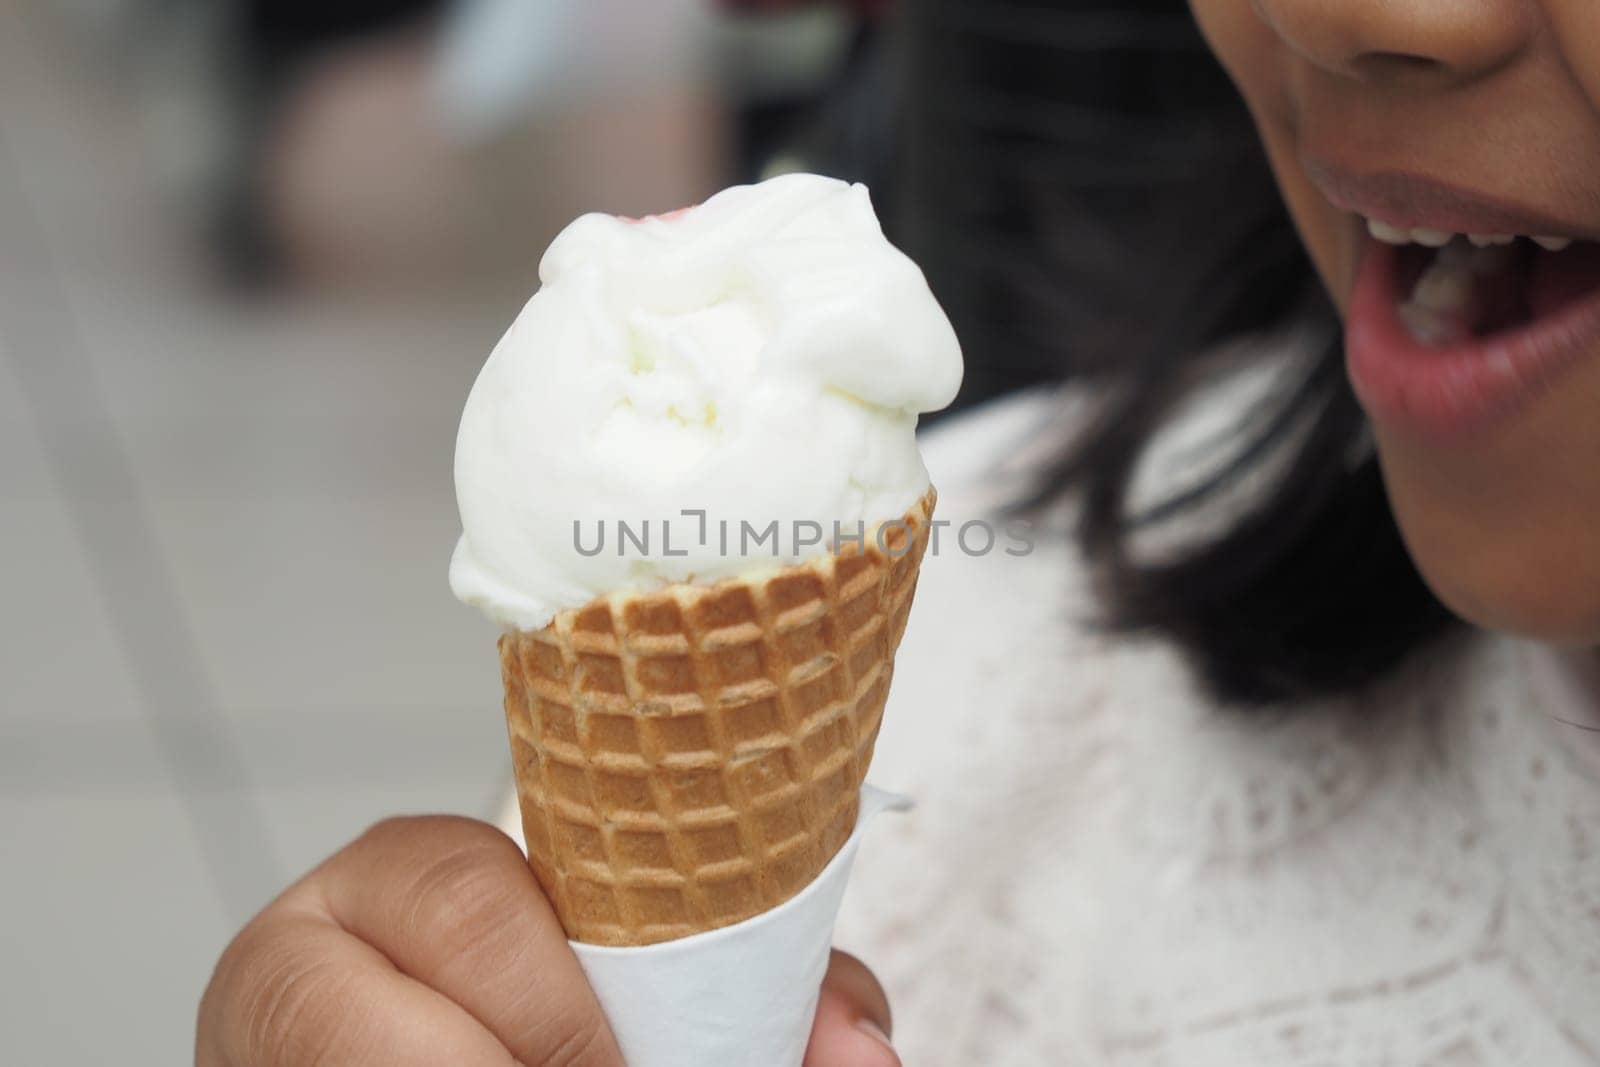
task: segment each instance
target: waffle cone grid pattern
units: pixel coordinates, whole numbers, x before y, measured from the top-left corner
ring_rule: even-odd
[[[769,577],[699,586],[683,582],[655,592],[604,597],[558,615],[544,629],[504,634],[500,643],[509,731],[529,862],[571,939],[594,944],[646,945],[739,922],[786,901],[814,879],[851,834],[925,546],[935,494],[931,491],[899,524],[885,524],[886,554],[872,543],[774,571]]]

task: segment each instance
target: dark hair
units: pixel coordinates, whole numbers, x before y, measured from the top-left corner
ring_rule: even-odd
[[[1363,416],[1344,377],[1337,322],[1287,215],[1249,116],[1179,0],[1042,3],[1036,0],[912,0],[901,11],[904,82],[892,216],[894,235],[923,266],[963,339],[970,367],[965,404],[1030,383],[1075,376],[1093,380],[1099,407],[1086,430],[1048,472],[1035,502],[1082,493],[1081,543],[1100,581],[1111,626],[1168,633],[1184,647],[1209,688],[1223,699],[1253,703],[1329,696],[1379,678],[1451,624],[1451,617],[1423,583],[1403,544],[1387,500]],[[1223,368],[1222,341],[1279,334],[1291,323],[1328,339],[1319,355],[1290,364],[1285,344],[1255,346],[1297,374],[1260,419],[1248,420],[1206,478],[1143,514],[1129,514],[1129,490],[1138,462],[1184,398]],[[1204,507],[1245,476],[1275,472],[1225,528],[1174,558],[1141,562],[1132,550],[1134,535],[1147,524]]]

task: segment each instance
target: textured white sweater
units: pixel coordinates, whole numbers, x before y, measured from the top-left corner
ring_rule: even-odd
[[[874,826],[851,883],[837,940],[877,969],[895,1006],[897,1047],[915,1067],[1052,1064],[1175,1067],[1580,1065],[1600,1063],[1600,731],[1600,685],[1587,674],[1596,657],[1478,633],[1443,645],[1349,706],[1246,713],[1203,700],[1176,654],[1160,642],[1110,639],[1082,625],[1094,610],[1082,565],[1064,530],[1053,530],[1030,557],[941,555],[925,564],[871,778],[917,799],[918,809]],[[1049,443],[1067,397],[1033,393],[956,420],[929,435],[925,450],[940,495],[939,516],[957,523],[986,514]],[[1202,402],[1184,430],[1158,451],[1153,487],[1175,475],[1185,448],[1239,409]]]

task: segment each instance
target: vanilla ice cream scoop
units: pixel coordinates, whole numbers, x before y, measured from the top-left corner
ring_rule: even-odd
[[[886,241],[864,186],[798,173],[723,191],[692,209],[638,221],[591,213],[574,221],[554,241],[540,264],[541,286],[488,358],[467,401],[457,439],[455,478],[463,531],[449,570],[454,593],[506,625],[532,630],[601,594],[740,576],[827,550],[838,523],[846,536],[906,513],[930,484],[914,438],[918,414],[947,406],[959,387],[963,367],[957,338],[916,265]]]

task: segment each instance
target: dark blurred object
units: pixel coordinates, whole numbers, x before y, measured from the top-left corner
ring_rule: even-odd
[[[1215,278],[1236,274],[1233,256],[1259,240],[1299,266],[1299,253],[1258,142],[1229,81],[1208,52],[1183,0],[1042,3],[1026,0],[909,0],[901,8],[905,89],[900,114],[899,164],[890,219],[895,238],[922,264],[963,339],[969,363],[960,406],[1032,384],[1105,369],[1174,331],[1194,295],[1210,291]],[[1265,274],[1191,336],[1169,339],[1194,348],[1278,318],[1307,285],[1304,268]]]
[[[314,0],[244,0],[232,25],[232,40],[224,44],[236,58],[233,79],[226,87],[235,121],[234,151],[221,178],[214,213],[214,246],[225,275],[238,285],[252,286],[276,280],[284,258],[266,210],[264,153],[271,150],[271,132],[288,89],[304,64],[328,49],[364,37],[394,30],[435,14],[447,0],[342,0],[338,3],[319,3]]]
[[[316,2],[312,0],[245,0],[240,21],[243,47],[247,58],[256,66],[279,69],[325,46],[396,26],[443,8],[445,0],[341,0],[337,3]]]
[[[881,201],[891,178],[890,153],[895,95],[883,40],[882,19],[897,0],[721,0],[721,6],[733,20],[759,19],[763,16],[792,16],[804,12],[828,11],[849,20],[843,46],[825,79],[816,84],[793,84],[778,92],[738,94],[735,173],[740,181],[755,181],[776,171],[800,169],[867,183]]]
[[[774,169],[801,169],[868,184],[880,209],[892,198],[894,138],[891,134],[899,97],[881,28],[864,22],[855,27],[827,90],[745,102],[739,110],[738,166],[744,181],[757,180]]]
[[[789,11],[799,8],[828,5],[848,8],[866,17],[877,17],[889,10],[899,0],[720,0],[728,9],[767,13]]]

